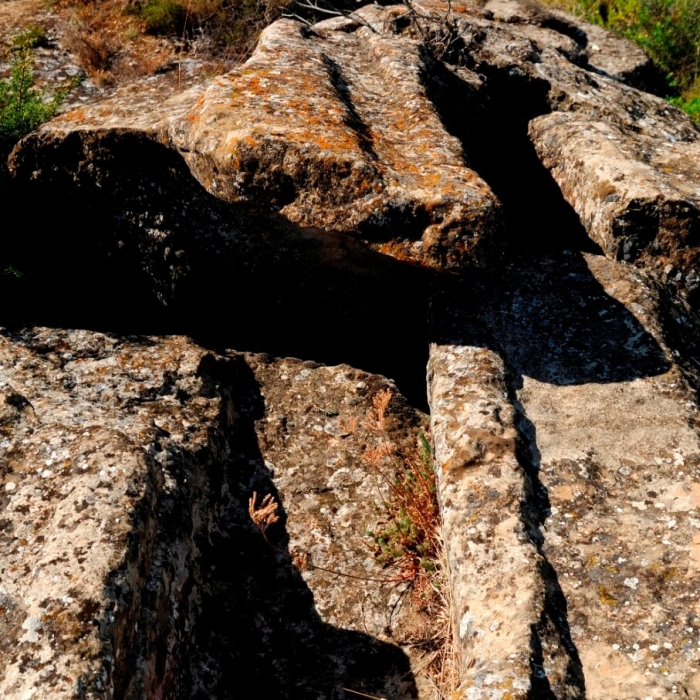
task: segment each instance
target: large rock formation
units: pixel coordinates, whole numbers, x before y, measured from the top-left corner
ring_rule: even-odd
[[[92,332],[36,329],[3,333],[0,341],[2,525],[0,552],[0,687],[3,698],[225,698],[235,696],[243,677],[254,677],[261,697],[338,697],[342,686],[361,692],[410,698],[425,684],[423,654],[408,642],[420,640],[424,614],[412,607],[403,582],[376,564],[366,532],[387,516],[382,508],[392,471],[381,474],[361,459],[362,452],[383,439],[365,428],[377,391],[392,391],[386,435],[402,443],[414,443],[426,419],[406,405],[390,381],[345,366],[323,367],[311,362],[207,351],[183,338],[115,338]],[[249,517],[249,500],[259,506],[266,495],[276,499],[280,520],[261,535]]]
[[[424,668],[435,654],[425,633],[430,617],[372,557],[364,532],[381,520],[392,482],[361,458],[366,448],[382,448],[365,424],[380,391],[391,389],[390,439],[412,446],[426,421],[379,372],[392,377],[414,406],[425,406],[425,361],[459,677],[454,697],[469,700],[700,697],[698,387],[700,133],[690,120],[659,97],[659,76],[645,55],[624,41],[562,13],[506,0],[477,5],[423,0],[409,5],[371,6],[312,26],[287,18],[267,28],[249,62],[204,85],[173,94],[156,83],[131,86],[107,100],[70,110],[25,139],[12,154],[13,196],[43,201],[28,213],[21,237],[5,237],[0,254],[19,273],[0,282],[12,304],[2,310],[0,442],[3,511],[0,562],[0,690],[6,698],[226,698],[238,696],[241,676],[254,674],[262,697],[436,697]],[[268,530],[254,527],[255,511],[269,493],[284,509]]]
[[[461,653],[464,697],[659,698],[673,695],[700,698],[700,640],[699,543],[700,453],[695,386],[689,384],[664,339],[662,301],[653,285],[629,266],[570,251],[556,256],[538,257],[509,271],[508,282],[446,294],[433,310],[437,326],[429,364],[432,424]]]

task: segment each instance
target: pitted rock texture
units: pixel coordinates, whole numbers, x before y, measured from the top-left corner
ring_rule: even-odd
[[[656,77],[646,58],[620,40],[559,13],[496,0],[486,6],[419,0],[411,7],[374,5],[310,27],[286,18],[268,28],[249,62],[206,86],[163,98],[162,91],[124,91],[109,101],[69,111],[26,139],[10,157],[18,195],[39,198],[23,237],[3,237],[1,253],[29,266],[14,288],[38,293],[33,305],[18,293],[3,314],[69,326],[110,327],[122,335],[40,329],[3,333],[0,417],[3,488],[2,611],[5,697],[17,700],[47,687],[58,698],[226,698],[238,695],[243,675],[259,678],[258,696],[343,698],[344,688],[378,697],[431,697],[424,668],[426,618],[410,607],[408,591],[374,564],[362,533],[381,520],[386,481],[362,462],[362,450],[378,439],[364,424],[374,394],[392,384],[359,370],[215,350],[293,348],[303,357],[359,358],[389,368],[423,361],[426,299],[435,288],[428,392],[462,684],[456,697],[470,700],[700,698],[698,580],[697,338],[685,305],[697,305],[698,129],[656,95]],[[413,444],[426,420],[396,395],[390,412],[396,437]],[[247,511],[253,495],[281,503],[280,519],[261,533]],[[577,238],[561,221],[573,221],[613,260],[563,251]],[[181,337],[129,336],[155,327],[199,333],[201,346]],[[549,256],[526,251],[542,223],[549,225]],[[512,244],[531,255],[484,274]],[[645,273],[617,259],[644,266],[681,298],[677,303]]]
[[[345,366],[330,368],[296,360],[277,361],[267,356],[211,353],[181,337],[117,338],[86,331],[35,329],[1,334],[0,470],[2,507],[0,692],[3,698],[237,698],[241,677],[253,674],[262,697],[343,697],[341,687],[400,698],[430,697],[419,643],[429,625],[395,577],[376,564],[366,532],[386,515],[379,504],[388,484],[361,459],[363,448],[379,438],[362,427],[376,391],[392,390],[390,439],[414,441],[426,418],[408,407],[389,381]],[[248,507],[253,493],[277,499],[280,519],[263,536],[251,523]],[[305,561],[303,573],[293,563]]]
[[[154,103],[142,89],[134,100],[126,93],[113,100],[66,113],[44,132],[43,143],[50,148],[73,134],[84,141],[83,152],[90,160],[96,154],[89,143],[110,129],[126,137],[136,134],[168,145],[181,153],[204,188],[225,201],[273,208],[298,225],[355,234],[382,252],[438,268],[458,269],[467,264],[483,265],[499,256],[500,208],[488,185],[464,164],[460,142],[446,132],[428,96],[423,74],[428,70],[419,42],[364,30],[355,33],[334,22],[310,32],[299,22],[280,20],[265,30],[255,53],[245,66],[215,80],[203,94],[196,88],[163,102],[158,94]],[[120,151],[117,138],[112,151]],[[46,162],[46,175],[54,168]]]
[[[429,642],[436,628],[430,612],[412,604],[412,593],[395,568],[377,565],[377,544],[369,534],[388,521],[382,504],[389,501],[397,466],[389,461],[378,470],[362,459],[363,452],[389,440],[415,453],[419,434],[428,430],[427,417],[409,406],[390,381],[347,366],[328,367],[292,359],[277,360],[261,355],[245,355],[254,374],[267,410],[255,426],[260,448],[285,511],[289,549],[314,597],[314,606],[326,625],[345,629],[347,648],[357,647],[355,659],[328,635],[329,648],[307,663],[319,679],[305,679],[307,689],[318,688],[318,697],[346,697],[332,684],[341,680],[344,666],[357,665],[346,676],[345,687],[384,697],[431,698],[437,693],[426,668],[434,651]],[[371,400],[382,390],[393,394],[387,413],[387,430],[382,435],[371,429]],[[403,650],[406,657],[395,648],[391,654],[379,642],[395,645]],[[284,698],[299,696],[282,686],[279,691]],[[276,545],[278,533],[271,533],[271,542]]]
[[[671,134],[681,131],[684,142],[694,141],[697,131],[664,101],[623,86],[625,79],[643,87],[649,61],[629,44],[564,15],[511,2],[493,2],[483,9],[470,5],[453,5],[449,14],[438,0],[423,0],[410,12],[406,6],[367,6],[348,17],[324,21],[311,28],[287,18],[268,26],[248,63],[202,87],[164,99],[160,90],[125,91],[107,101],[67,112],[29,138],[15,154],[11,165],[20,178],[49,184],[76,177],[84,193],[93,195],[105,157],[129,153],[131,141],[151,140],[180,155],[207,192],[227,202],[275,209],[296,225],[352,235],[382,253],[437,269],[454,271],[493,263],[504,253],[500,201],[469,163],[470,139],[479,139],[480,125],[487,125],[508,94],[518,89],[512,109],[527,119],[550,111],[572,113],[592,123],[604,113],[633,140],[632,123],[645,117],[649,130]],[[603,68],[604,59],[626,53],[628,64],[617,72]],[[136,172],[140,165],[129,157],[122,167]],[[80,160],[65,152],[78,149]],[[98,143],[108,147],[106,154],[96,149]]]
[[[504,547],[494,549],[503,556],[480,580],[484,588],[515,575],[512,606],[502,606],[488,626],[486,618],[471,630],[473,641],[463,649],[463,662],[490,640],[498,649],[514,625],[507,617],[518,616],[523,627],[532,625],[533,635],[516,654],[530,655],[530,693],[550,691],[558,698],[663,698],[677,692],[691,698],[700,697],[697,668],[700,651],[699,573],[697,562],[700,439],[698,433],[696,396],[665,341],[666,310],[656,288],[631,266],[570,252],[553,257],[537,257],[509,270],[508,281],[465,291],[445,307],[436,304],[437,333],[445,340],[432,348],[431,409],[438,464],[450,452],[462,454],[465,443],[473,459],[461,458],[459,477],[448,467],[440,469],[441,495],[457,477],[463,483],[487,481],[486,470],[523,474],[525,496],[512,502],[508,513],[523,526],[539,560],[538,576],[545,593],[534,606],[517,605],[521,596],[531,595],[533,584],[518,573],[526,558],[508,557]],[[492,520],[506,520],[499,498],[482,500],[471,527],[463,534],[462,559],[453,556],[450,562],[468,572],[496,540],[479,536]],[[478,659],[463,680],[465,698],[487,698],[516,664],[510,659],[480,675]],[[467,397],[495,394],[484,409],[457,416],[473,399],[452,398],[440,388],[445,381],[468,388]],[[513,414],[518,443],[494,458],[492,444],[503,435],[503,416]],[[455,612],[456,618],[486,609],[475,590]],[[496,370],[480,371],[459,357],[485,356]],[[478,415],[491,422],[483,435],[472,427]],[[443,499],[446,525],[454,504]]]
[[[612,257],[637,262],[657,271],[694,306],[699,277],[696,270],[698,213],[698,131],[691,121],[662,99],[631,86],[656,91],[659,79],[646,57],[626,41],[563,14],[507,0],[495,0],[485,6],[453,4],[449,13],[439,0],[419,0],[411,12],[406,6],[366,6],[351,15],[310,26],[285,18],[268,27],[249,62],[204,86],[165,97],[157,86],[126,90],[106,101],[67,112],[26,140],[10,160],[19,181],[74,188],[83,202],[106,198],[100,189],[106,162],[130,179],[138,179],[142,164],[132,144],[150,142],[182,159],[209,195],[237,206],[223,216],[229,227],[244,227],[247,207],[274,209],[297,228],[320,230],[325,236],[350,235],[379,252],[439,270],[456,271],[493,264],[504,253],[503,209],[493,190],[493,155],[471,157],[502,130],[518,135],[530,123],[530,146],[549,170],[592,238]],[[127,229],[139,241],[148,232],[140,222],[151,213],[142,200],[126,205],[121,195],[112,197],[116,220],[133,220],[115,232],[113,222],[98,228],[113,247]],[[228,239],[241,260],[255,258],[248,245]],[[199,237],[200,222],[182,223],[190,239]],[[178,188],[165,181],[160,186],[166,197],[179,199]],[[274,241],[274,229],[255,236]],[[188,266],[188,254],[174,266]]]
[[[611,121],[604,115],[594,120],[574,114],[554,114],[537,118],[532,124],[530,134],[540,155],[591,236],[611,258],[640,264],[654,271],[697,309],[700,284],[698,237],[700,230],[700,140],[696,129],[682,120],[675,123],[653,118],[642,109],[638,116],[625,123]],[[630,110],[634,109],[637,96],[630,92]],[[591,84],[590,93],[600,92],[601,85]]]
[[[264,32],[254,56],[244,66],[215,81],[189,113],[183,126],[176,125],[175,143],[204,187],[226,200],[270,203],[297,224],[345,232],[358,232],[385,252],[449,269],[459,267],[468,260],[485,265],[499,225],[498,205],[488,186],[474,172],[465,167],[460,142],[447,134],[428,96],[423,74],[429,71],[419,43],[357,26],[354,32],[345,20],[320,23],[312,32],[290,20],[280,20]]]
[[[215,436],[230,419],[228,402],[212,388],[214,382],[203,370],[205,353],[183,340],[128,342],[80,331],[66,332],[39,329],[14,334],[2,333],[1,367],[3,406],[1,456],[3,529],[0,585],[3,593],[1,686],[3,698],[50,697],[54,698],[119,697],[177,692],[178,682],[173,672],[190,651],[189,633],[199,598],[194,539],[204,535],[208,516],[191,504],[200,497],[199,506],[206,510],[210,480],[226,461],[226,448]]]
[[[480,698],[483,685],[497,697],[528,698],[531,690],[532,627],[538,616],[544,589],[538,573],[538,552],[528,537],[519,512],[519,504],[526,500],[527,478],[517,459],[514,409],[509,403],[502,360],[488,348],[446,345],[432,346],[429,367],[431,418],[445,541],[460,665],[463,696]]]

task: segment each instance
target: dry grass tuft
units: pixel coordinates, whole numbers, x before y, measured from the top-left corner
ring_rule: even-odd
[[[269,543],[266,533],[267,529],[273,524],[279,521],[280,517],[278,512],[279,504],[271,493],[264,496],[259,504],[257,503],[258,497],[257,492],[253,492],[252,496],[249,500],[248,511],[252,521],[263,537]]]
[[[416,447],[400,446],[391,439],[387,424],[387,410],[392,397],[391,391],[385,389],[375,395],[371,414],[365,426],[379,437],[379,443],[372,447],[366,447],[363,456],[364,461],[374,469],[389,487],[389,497],[384,500],[387,513],[386,523],[368,534],[376,541],[378,558],[381,563],[397,566],[401,573],[401,579],[412,582],[415,594],[420,597],[431,588],[431,584],[440,550],[440,512],[437,500],[435,474],[428,439],[422,433],[419,437],[419,443]]]
[[[96,6],[87,4],[77,6],[72,13],[71,28],[66,36],[66,43],[88,76],[92,80],[99,86],[110,85],[114,80],[111,69],[120,48],[115,41],[110,29],[108,21],[109,15],[100,11]]]
[[[409,582],[412,588],[414,603],[424,614],[424,626],[401,641],[420,648],[427,655],[424,671],[434,684],[436,695],[441,699],[450,697],[459,684],[459,674],[455,646],[451,596],[441,532],[441,517],[437,494],[436,477],[429,439],[420,433],[417,446],[398,445],[391,437],[387,413],[392,399],[392,392],[384,389],[375,395],[370,416],[365,426],[379,437],[379,445],[364,448],[363,458],[381,477],[389,487],[389,496],[384,498],[386,521],[369,533],[373,540],[378,561],[387,567],[399,569],[397,580]]]
[[[362,458],[381,478],[387,486],[381,495],[385,509],[385,518],[374,530],[367,533],[371,538],[377,560],[389,573],[387,577],[378,578],[316,566],[307,552],[297,551],[286,553],[268,540],[266,529],[280,520],[279,504],[270,493],[258,502],[258,494],[254,492],[248,503],[251,520],[265,540],[273,549],[292,558],[292,562],[301,570],[315,569],[344,577],[392,585],[409,584],[415,608],[421,613],[422,626],[397,642],[421,649],[424,660],[423,672],[433,683],[436,696],[443,700],[449,698],[459,685],[458,669],[455,648],[451,597],[441,533],[441,518],[437,495],[436,477],[428,438],[420,433],[417,445],[402,445],[393,440],[389,410],[393,395],[389,389],[375,393],[370,413],[363,427],[374,436],[373,445],[365,445]],[[357,422],[353,420],[346,431],[348,435],[357,436]]]

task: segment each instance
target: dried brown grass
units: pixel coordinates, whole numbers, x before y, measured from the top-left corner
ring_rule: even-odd
[[[454,639],[453,609],[444,547],[441,532],[441,517],[437,494],[436,477],[428,438],[421,433],[416,446],[401,445],[392,439],[387,413],[392,399],[392,392],[384,389],[374,396],[371,412],[365,427],[379,437],[379,444],[365,449],[362,459],[377,472],[388,487],[388,496],[383,497],[387,521],[369,533],[374,542],[377,559],[386,566],[398,569],[398,580],[410,582],[414,603],[422,613],[423,624],[400,642],[422,649],[425,658],[423,672],[431,681],[440,700],[449,698],[459,685],[459,674]]]
[[[313,564],[307,552],[296,552],[291,555],[295,565],[302,569],[316,569],[351,579],[369,580],[392,585],[409,584],[414,605],[419,614],[420,624],[397,642],[420,649],[424,661],[421,671],[432,683],[437,699],[447,700],[460,684],[454,640],[453,612],[444,547],[441,535],[441,520],[435,475],[428,439],[421,434],[417,445],[399,444],[392,436],[389,411],[393,396],[391,390],[382,390],[375,394],[364,428],[375,437],[363,450],[363,459],[379,476],[386,486],[380,492],[385,511],[384,521],[369,533],[377,560],[389,575],[380,578],[327,569]],[[278,501],[270,493],[260,499],[255,491],[248,503],[251,521],[264,539],[273,549],[285,554],[268,540],[267,529],[280,520]],[[347,435],[358,436],[358,423],[354,419],[345,424]]]

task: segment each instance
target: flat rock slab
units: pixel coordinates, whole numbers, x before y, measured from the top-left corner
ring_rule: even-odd
[[[700,698],[700,599],[698,553],[700,538],[700,452],[695,395],[664,341],[661,306],[655,288],[631,267],[597,257],[571,253],[552,258],[537,258],[509,270],[508,282],[465,294],[435,308],[436,331],[442,340],[431,348],[431,406],[441,493],[454,586],[462,587],[455,613],[461,639],[464,698],[531,697],[531,693],[552,692],[556,698],[663,698],[675,693]],[[452,515],[456,512],[470,513],[468,529]],[[492,606],[491,599],[501,596],[511,603]],[[476,581],[473,570],[490,557],[490,566],[481,566]]]
[[[262,696],[344,698],[342,688],[398,698],[432,697],[423,655],[415,645],[426,637],[429,620],[417,610],[396,572],[378,566],[368,532],[386,517],[382,502],[388,487],[385,477],[362,461],[363,450],[385,439],[414,443],[426,418],[407,406],[391,382],[346,366],[331,368],[295,360],[277,361],[267,356],[212,353],[181,337],[118,339],[95,332],[36,329],[0,334],[0,526],[0,694],[8,700],[31,698],[237,698],[241,675],[257,676]],[[392,391],[384,438],[364,427],[377,391]],[[277,503],[277,520],[263,533],[250,521],[250,498],[258,508],[266,495]]]

